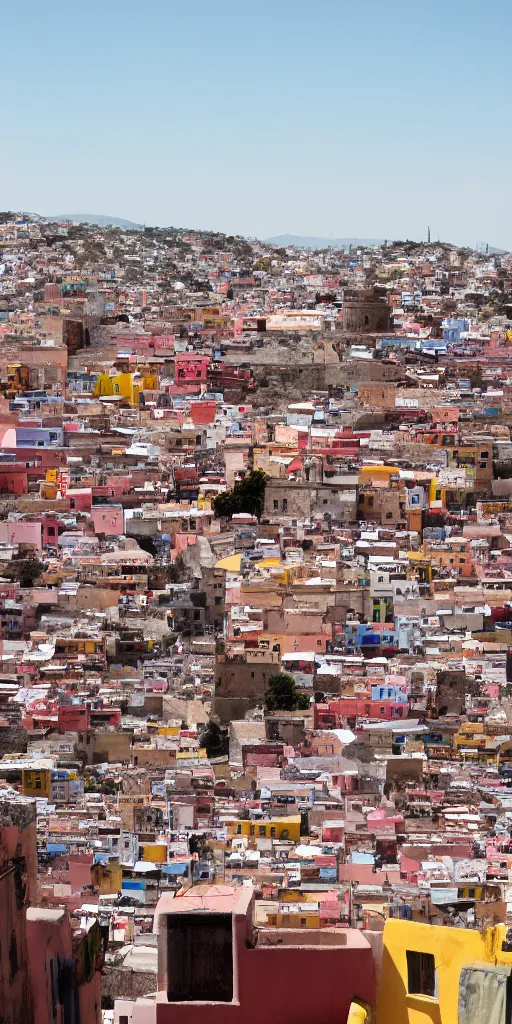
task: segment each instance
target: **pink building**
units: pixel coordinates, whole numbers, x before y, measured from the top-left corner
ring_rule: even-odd
[[[103,944],[99,925],[96,921],[88,932],[72,931],[67,909],[29,907],[26,914],[27,950],[34,1010],[29,1020],[35,1024],[64,1024],[68,1021],[78,1021],[82,1024],[101,1024],[101,981],[100,972],[103,962]]]
[[[206,383],[208,366],[210,361],[208,356],[193,355],[190,353],[177,353],[175,365],[175,384]]]
[[[42,530],[42,543],[43,547],[49,546],[57,546],[59,526],[59,519],[48,516],[44,516],[41,526]]]
[[[0,802],[0,963],[0,1018],[8,1024],[64,1024],[68,1021],[78,1021],[82,1024],[101,1024],[100,972],[103,962],[103,949],[99,925],[95,922],[89,931],[73,931],[67,911],[61,908],[52,909],[31,907],[31,903],[37,897],[37,857],[35,801],[21,797]]]
[[[67,494],[67,498],[69,499],[70,509],[78,511],[90,511],[92,503],[92,489],[90,488],[78,488],[68,489]]]
[[[107,537],[116,536],[121,536],[124,532],[124,519],[122,506],[107,505],[103,506],[93,506],[91,510],[91,518],[93,522],[95,535],[104,533]]]
[[[374,700],[362,697],[343,697],[326,703],[318,703],[313,706],[314,716],[314,725],[315,729],[341,728],[347,720],[362,717],[379,720],[391,721],[408,717],[409,709],[409,703],[389,700]]]
[[[372,947],[359,930],[326,928],[305,931],[300,929],[280,929],[277,943],[275,929],[257,928],[253,925],[253,888],[216,885],[194,887],[178,898],[162,895],[156,909],[155,920],[159,935],[157,996],[138,998],[131,1006],[133,1024],[224,1024],[228,1020],[234,1024],[255,1024],[263,1019],[269,1024],[317,1024],[345,1024],[352,1002],[358,999],[371,1004],[375,994],[375,977]],[[126,1013],[128,1005],[124,1000],[121,1012]]]
[[[23,520],[13,521],[4,520],[0,522],[0,542],[11,544],[20,544],[22,543],[34,546],[39,553],[42,549],[42,528],[41,521],[32,522]]]

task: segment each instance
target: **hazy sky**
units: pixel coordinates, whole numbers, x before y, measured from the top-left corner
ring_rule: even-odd
[[[263,237],[280,233],[422,239],[431,225],[432,237],[473,245],[479,240],[512,249],[512,206],[509,200],[512,161],[510,49],[512,10],[511,0],[280,0],[253,1],[93,0],[80,4],[54,0],[4,1],[1,22],[2,46],[0,116],[0,208],[43,213],[103,213],[152,224],[213,229]]]

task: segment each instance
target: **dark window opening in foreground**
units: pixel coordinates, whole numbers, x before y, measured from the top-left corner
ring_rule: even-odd
[[[170,1002],[193,1001],[209,1001],[232,1002],[233,995],[232,915],[228,914],[181,914],[169,914],[167,921],[167,997]]]
[[[435,965],[435,958],[433,954],[411,951],[407,950],[406,955],[407,959],[408,979],[408,992],[411,994],[420,994],[433,997],[437,997],[437,983]]]

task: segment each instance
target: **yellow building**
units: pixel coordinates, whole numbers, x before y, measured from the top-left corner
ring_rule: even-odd
[[[22,769],[22,792],[24,796],[36,798],[44,797],[51,798],[51,769]]]
[[[460,727],[454,738],[454,744],[457,751],[461,748],[468,748],[477,750],[481,749],[485,749],[486,741],[486,737],[484,731],[484,724],[477,722],[464,722]]]
[[[245,820],[237,821],[228,827],[231,835],[241,835],[258,838],[273,838],[277,839],[290,840],[294,842],[299,842],[300,838],[300,829],[301,819],[300,815],[292,815],[278,819],[271,819]]]
[[[99,863],[91,866],[91,876],[92,882],[97,888],[100,895],[116,894],[122,889],[122,868],[119,864],[117,858],[109,858],[108,863],[104,864]]]
[[[111,374],[106,372],[99,375],[96,382],[94,393],[95,397],[105,397],[118,396],[126,398],[131,405],[138,406],[139,400],[140,382],[140,378],[135,382],[134,374],[127,372],[122,372]]]
[[[509,1019],[506,1013],[508,975],[512,970],[512,953],[503,950],[507,929],[503,924],[483,931],[439,926],[390,919],[384,927],[382,969],[377,1001],[377,1024],[504,1024]]]
[[[510,768],[512,763],[512,740],[506,740],[499,746],[498,757],[498,768]]]
[[[372,465],[361,467],[359,471],[359,484],[367,484],[378,487],[390,488],[393,483],[398,487],[400,467],[389,465]]]
[[[288,907],[285,905],[279,907],[277,911],[268,913],[267,918],[267,924],[269,927],[298,929],[311,928],[320,929],[320,913],[318,908],[318,904],[313,904],[309,907],[305,904],[292,904]]]
[[[280,904],[285,903],[309,903],[307,902],[318,903],[321,899],[325,897],[325,892],[319,891],[321,892],[309,891],[303,892],[299,889],[289,888],[280,888],[278,895]]]
[[[155,864],[160,864],[167,863],[168,855],[167,843],[144,843],[139,846],[141,860],[151,862]]]

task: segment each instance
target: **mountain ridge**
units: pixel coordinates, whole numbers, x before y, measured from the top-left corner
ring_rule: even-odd
[[[287,234],[269,237],[264,240],[267,243],[286,247],[290,246],[294,246],[298,248],[310,248],[314,249],[319,248],[347,248],[351,245],[354,246],[364,246],[379,245],[383,243],[385,239],[367,238],[327,238],[319,236],[304,236]]]
[[[127,229],[139,230],[143,228],[141,224],[124,219],[107,215],[87,214],[58,214],[60,215],[45,216],[45,220],[51,222],[61,222],[86,223],[92,226],[104,227],[111,226]]]

